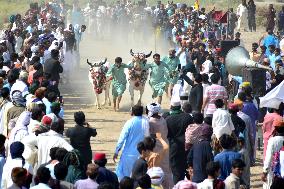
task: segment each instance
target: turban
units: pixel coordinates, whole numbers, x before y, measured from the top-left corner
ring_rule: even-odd
[[[45,115],[44,117],[43,115],[42,121],[41,119],[42,124],[46,126],[50,126],[52,124],[52,120],[49,116]]]
[[[180,101],[171,101],[171,106],[176,107],[182,106],[181,105]]]
[[[12,159],[18,158],[22,157],[22,155],[24,151],[24,144],[18,141],[17,142],[13,142],[10,146],[10,152]]]
[[[274,119],[273,126],[275,127],[279,127],[277,128],[281,127],[284,127],[284,120],[282,119],[276,119],[275,121]]]
[[[234,104],[238,105],[239,107],[242,106],[243,106],[243,101],[239,100],[241,99],[236,99],[235,101],[234,99]]]
[[[250,82],[243,82],[241,85],[241,87],[246,87],[250,86]]]
[[[159,167],[153,167],[149,169],[148,169],[147,173],[150,177],[151,179],[151,183],[154,185],[161,185],[162,182],[164,178],[164,174],[163,170]]]
[[[194,183],[190,181],[181,181],[177,183],[175,187],[177,189],[197,189],[197,185]]]
[[[20,124],[24,126],[28,126],[30,124],[31,112],[27,111],[25,111],[21,113],[16,123],[16,124]]]
[[[151,117],[155,114],[159,113],[161,111],[161,107],[160,104],[156,103],[155,104],[153,103],[154,104],[149,104],[147,105],[148,113],[148,117]]]
[[[94,153],[94,158],[93,156],[94,161],[105,160],[106,158],[106,154],[104,153]]]
[[[35,53],[39,51],[39,46],[32,46],[31,49],[32,52]]]
[[[239,109],[239,105],[235,103],[231,103],[228,105],[228,109],[233,110],[234,110],[238,111]]]
[[[25,106],[26,105],[26,101],[22,95],[22,92],[18,91],[14,91],[12,94],[12,100],[15,104]]]

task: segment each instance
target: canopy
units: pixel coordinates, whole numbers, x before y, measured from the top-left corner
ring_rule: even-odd
[[[227,23],[227,20],[228,12],[225,12],[225,13],[222,11],[214,11],[212,15],[213,20],[223,23]]]
[[[282,81],[279,85],[272,90],[263,97],[260,97],[260,108],[264,107],[278,109],[281,102],[284,102],[284,81]]]

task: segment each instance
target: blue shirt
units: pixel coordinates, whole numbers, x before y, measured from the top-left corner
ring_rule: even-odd
[[[135,116],[126,122],[122,130],[119,138],[117,143],[115,152],[117,155],[122,148],[123,148],[121,155],[120,160],[116,169],[116,173],[120,181],[124,176],[130,176],[135,162],[139,157],[139,153],[137,149],[137,144],[141,141],[143,141],[144,137],[149,135],[149,129],[148,120],[147,120],[141,116]]]
[[[240,84],[242,84],[242,77],[240,76],[233,76],[232,78],[238,82]]]
[[[267,49],[266,48],[266,53],[269,54],[269,50],[268,47],[269,45],[273,45],[277,48],[279,48],[279,40],[273,35],[268,35],[268,36],[264,38],[263,43],[263,44]]]
[[[2,182],[2,178],[3,168],[5,164],[6,160],[5,161],[5,156],[4,158],[1,154],[0,157],[0,182]]]
[[[241,157],[241,154],[237,152],[226,150],[223,151],[215,156],[214,159],[215,162],[219,162],[220,164],[221,169],[221,173],[219,177],[219,179],[223,180],[223,181],[230,175],[232,167],[232,164],[233,160],[242,158]]]
[[[11,91],[11,87],[10,83],[8,83],[4,85],[3,88],[8,88],[9,90],[10,91]]]
[[[277,60],[281,60],[281,56],[280,55],[276,56],[275,54],[272,54],[268,57],[270,61],[270,65],[271,67],[275,72],[276,68],[276,62]]]
[[[141,141],[143,141],[145,134],[145,132],[142,127],[142,116],[136,116],[126,122],[121,132],[116,148],[115,153],[119,154],[118,153],[122,148],[123,146],[123,150],[122,154],[129,154],[137,156],[139,156],[139,152],[137,150],[137,144]]]
[[[52,113],[51,110],[51,104],[52,106],[51,102],[50,102],[45,98],[43,98],[42,101],[44,104],[46,108],[46,115]],[[58,115],[62,118],[64,117],[64,110],[62,106]]]

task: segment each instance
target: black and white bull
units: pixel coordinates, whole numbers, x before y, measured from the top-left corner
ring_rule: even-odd
[[[147,66],[146,68],[147,58],[151,56],[152,52],[152,51],[148,54],[147,55],[144,53],[134,53],[131,48],[130,53],[133,57],[133,59],[131,63],[133,67],[130,69],[129,70],[129,90],[131,98],[131,108],[134,104],[134,90],[138,90],[139,92],[138,103],[136,104],[141,105],[141,102],[142,96],[144,92],[145,84],[147,80],[149,73]]]

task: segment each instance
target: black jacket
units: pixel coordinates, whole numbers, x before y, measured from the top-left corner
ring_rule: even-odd
[[[96,180],[98,184],[100,184],[106,182],[112,184],[114,187],[114,189],[118,189],[119,188],[119,184],[117,175],[113,172],[104,167],[99,167],[98,173],[99,173],[97,178]]]
[[[192,181],[198,183],[202,182],[203,180],[207,178],[207,175],[205,167],[206,167],[207,163],[213,160],[213,158],[212,149],[209,141],[208,141],[205,140],[198,143],[195,143],[191,149],[190,152],[187,157],[187,162],[188,164],[193,166],[193,176]]]
[[[46,78],[47,79],[51,81],[59,81],[60,77],[60,75],[59,74],[63,72],[63,68],[58,60],[52,59],[54,58],[50,58],[46,60],[44,64],[44,75]]]
[[[92,152],[90,143],[90,139],[91,137],[95,137],[97,134],[96,129],[82,126],[76,125],[75,127],[67,129],[66,133],[66,137],[70,138],[70,142],[73,148],[78,150],[81,154],[85,161],[84,164],[86,165],[90,163],[91,163],[92,157]]]
[[[183,180],[185,175],[186,167],[186,163],[185,142],[185,132],[188,125],[193,123],[193,119],[192,118],[189,114],[185,113],[180,113],[178,114],[174,114],[167,116],[166,120],[168,129],[168,135],[167,137],[169,141],[169,153],[170,167],[172,171],[173,175],[173,179],[175,184],[181,180]]]
[[[201,112],[201,109],[203,101],[203,88],[202,83],[200,83],[195,85],[194,85],[190,92],[189,97],[189,102],[192,108],[192,111],[195,112]]]

